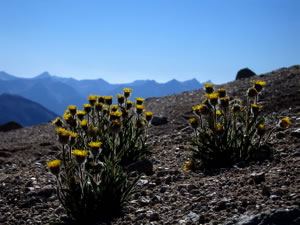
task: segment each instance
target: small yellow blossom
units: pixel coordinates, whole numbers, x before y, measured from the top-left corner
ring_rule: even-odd
[[[54,121],[50,122],[53,124],[57,126],[57,127],[61,127],[63,125],[62,121],[58,116]]]
[[[46,162],[47,167],[50,169],[51,173],[55,174],[53,175],[58,175],[60,171],[61,162],[62,161],[57,159],[55,160],[51,160],[53,161]]]
[[[145,99],[143,98],[136,97],[135,100],[136,98],[136,105],[142,105]]]
[[[102,144],[102,142],[91,142],[87,145],[89,145],[89,147],[94,148],[100,148]]]
[[[70,105],[69,104],[68,109],[73,116],[75,115],[77,110],[77,106],[73,105]]]
[[[256,88],[252,87],[248,89],[248,93],[247,94],[249,95],[247,96],[251,98],[257,96],[258,94],[258,90],[257,92]]]
[[[91,106],[94,106],[95,102],[96,103],[98,96],[96,95],[89,95],[88,98],[88,100]]]
[[[124,103],[125,97],[124,95],[118,94],[117,95],[118,104],[122,105]]]
[[[118,110],[119,106],[117,105],[111,105],[110,107],[111,111],[115,112],[116,111]]]
[[[144,105],[142,105],[138,104],[137,106],[136,104],[136,110],[137,114],[141,114],[142,113],[144,109]]]
[[[93,107],[89,104],[83,104],[84,110],[86,113],[92,112],[91,111],[91,107]]]
[[[95,104],[95,108],[99,113],[102,109],[104,104],[100,102],[96,102]]]
[[[153,112],[145,112],[146,119],[148,122],[151,121],[151,120],[153,116]]]
[[[221,115],[223,113],[219,110],[216,110],[216,115]]]
[[[209,99],[210,103],[210,104],[214,106],[218,104],[218,99],[219,93],[213,92],[215,93],[206,94],[207,99]]]
[[[251,103],[251,108],[254,115],[258,115],[257,114],[263,106],[264,105],[252,104]]]
[[[73,145],[74,145],[76,141],[76,138],[78,138],[78,133],[70,131],[69,132],[70,138],[71,136],[70,143],[68,144]]]
[[[220,98],[221,105],[225,110],[229,105],[229,98],[227,97],[222,97],[223,98]]]
[[[199,125],[199,122],[197,118],[190,118],[189,121],[190,124],[193,129],[197,129]]]
[[[257,127],[257,133],[260,137],[261,136],[265,133],[265,125],[263,124],[259,124]]]
[[[184,168],[183,169],[185,172],[191,170],[192,168],[192,162],[190,161],[186,161],[184,165]]]
[[[259,93],[261,91],[266,84],[268,82],[257,80],[253,80],[254,87]]]
[[[97,157],[100,152],[100,148],[102,144],[102,142],[91,142],[88,144],[91,149],[91,152],[94,157]]]
[[[123,88],[124,95],[127,99],[129,97],[131,92],[132,92],[132,89],[130,88]]]
[[[219,98],[222,98],[226,96],[226,89],[224,88],[219,88],[221,89],[217,89],[217,93],[219,94]]]
[[[57,132],[59,142],[63,144],[67,144],[69,141],[70,134],[69,131],[63,128],[57,128],[56,130],[56,134]]]
[[[103,115],[104,115],[108,114],[109,110],[107,107],[105,107],[102,109]]]
[[[74,149],[73,151],[72,149],[72,153],[75,157],[75,161],[76,160],[78,164],[81,164],[85,162],[87,156],[89,151],[88,150],[84,150]]]
[[[223,132],[223,125],[219,124],[217,124],[215,128],[215,131],[219,134]]]
[[[205,83],[204,85],[206,93],[209,94],[213,93],[214,91],[214,84],[209,83]]]
[[[88,125],[88,121],[87,120],[83,120],[80,122],[80,126],[85,130],[87,129]]]
[[[111,111],[110,114],[110,119],[113,120],[120,119],[121,115],[122,117],[122,112],[118,111]]]
[[[84,116],[86,113],[86,112],[82,110],[78,110],[76,116],[77,114],[77,117],[80,121],[83,120]]]
[[[111,105],[113,100],[113,96],[104,96],[105,104],[110,106]]]
[[[127,102],[126,109],[128,110],[132,108],[133,104],[133,102],[129,100]]]
[[[291,123],[290,119],[287,117],[283,118],[282,118],[279,124],[279,126],[283,128],[287,128]]]
[[[98,96],[98,103],[103,103],[104,105],[105,101],[104,96]]]

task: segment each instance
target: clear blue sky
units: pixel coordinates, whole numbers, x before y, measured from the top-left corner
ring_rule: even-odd
[[[112,83],[129,82],[138,79],[153,79],[162,82],[175,78],[181,80],[196,78],[201,82],[211,79],[215,83],[223,83],[234,79],[237,71],[242,68],[248,67],[258,74],[293,65],[300,64],[300,0],[294,0],[118,0],[0,0],[0,70],[19,76],[28,77],[33,77],[44,71],[48,71],[55,75],[80,79],[87,78],[93,79],[101,77]]]

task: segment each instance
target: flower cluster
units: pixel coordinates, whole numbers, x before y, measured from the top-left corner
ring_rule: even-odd
[[[58,197],[65,209],[72,218],[78,221],[92,221],[112,216],[120,210],[130,195],[132,189],[137,181],[137,179],[130,179],[128,174],[122,169],[131,163],[144,158],[151,153],[147,144],[146,146],[147,130],[152,119],[153,112],[145,112],[144,99],[137,97],[135,102],[129,100],[132,90],[128,88],[124,88],[124,94],[117,94],[116,105],[112,96],[104,96],[92,95],[88,96],[88,103],[83,105],[82,110],[78,110],[77,106],[71,105],[66,109],[62,119],[58,118],[51,123],[57,126],[56,132],[58,140],[61,144],[61,150],[56,159],[47,163],[48,168],[57,177],[57,183]]]
[[[213,84],[209,83],[205,84],[205,98],[200,105],[192,107],[195,117],[189,118],[189,123],[194,132],[194,137],[191,141],[192,145],[197,147],[193,149],[192,161],[185,164],[184,171],[193,168],[206,168],[211,167],[216,168],[225,167],[229,167],[240,161],[245,161],[260,160],[266,158],[270,153],[270,148],[268,148],[268,140],[273,130],[269,128],[265,125],[265,119],[260,115],[264,105],[259,104],[259,96],[266,84],[266,81],[253,80],[253,86],[247,90],[247,101],[244,105],[240,99],[230,99],[225,88],[221,88],[216,90]],[[279,123],[280,128],[287,128],[291,123],[289,118],[283,118]]]

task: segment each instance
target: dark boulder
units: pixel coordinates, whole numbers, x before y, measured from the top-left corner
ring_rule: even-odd
[[[0,131],[5,132],[18,129],[22,128],[23,126],[15,122],[7,122],[7,123],[0,125]]]
[[[151,124],[155,126],[163,125],[168,123],[168,121],[166,117],[158,117],[154,116],[151,121]]]
[[[251,77],[256,75],[253,71],[248,68],[244,68],[244,69],[239,70],[236,76],[236,80],[239,80]]]

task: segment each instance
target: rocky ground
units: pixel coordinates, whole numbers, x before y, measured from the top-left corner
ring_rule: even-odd
[[[147,109],[154,112],[160,122],[165,124],[150,127],[149,142],[153,147],[153,154],[150,159],[153,164],[154,173],[148,176],[143,175],[137,186],[135,194],[124,210],[124,215],[114,220],[111,224],[233,224],[247,225],[264,224],[300,224],[300,93],[300,66],[289,67],[256,77],[232,82],[219,86],[227,88],[230,96],[244,96],[253,79],[266,80],[268,83],[261,97],[265,114],[274,124],[277,118],[287,116],[291,118],[293,124],[286,130],[276,130],[272,139],[273,158],[260,163],[240,164],[230,169],[200,172],[183,171],[184,162],[190,159],[189,145],[186,141],[186,137],[191,137],[191,131],[186,120],[193,115],[191,107],[200,103],[203,96],[203,89],[159,98],[151,98],[146,101]],[[54,187],[55,181],[53,176],[46,169],[45,162],[53,157],[58,150],[58,145],[55,135],[55,128],[49,124],[41,124],[37,126],[23,128],[7,132],[0,132],[0,224],[6,225],[19,224],[41,224],[62,223],[66,216],[56,197]]]

